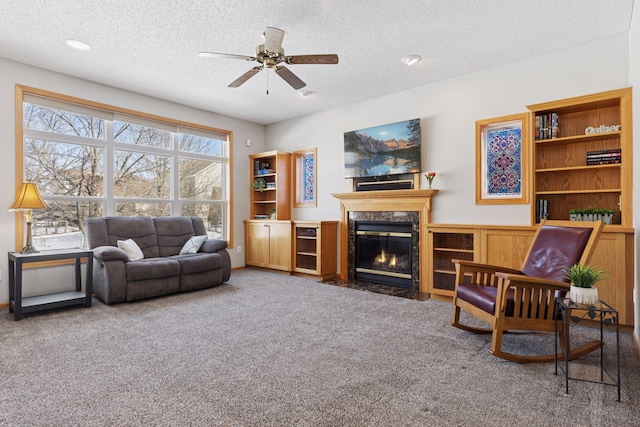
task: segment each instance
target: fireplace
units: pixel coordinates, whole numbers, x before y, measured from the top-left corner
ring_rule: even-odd
[[[364,281],[411,289],[413,287],[412,278],[413,265],[412,258],[412,223],[379,221],[374,222],[364,221],[357,221],[355,225],[355,280]]]
[[[415,190],[404,189],[398,190],[337,193],[332,195],[340,200],[341,207],[340,238],[340,266],[338,279],[347,286],[367,290],[374,290],[370,283],[363,280],[356,280],[355,254],[356,250],[356,222],[372,222],[411,223],[411,287],[407,288],[396,285],[374,285],[384,289],[379,292],[419,299],[428,299],[428,285],[426,273],[426,267],[427,239],[420,236],[420,232],[430,221],[431,199],[439,190],[429,189],[419,189]],[[367,283],[366,287],[360,287],[361,283]]]
[[[377,211],[349,212],[348,229],[348,280],[364,288],[372,287],[383,292],[387,290],[392,294],[415,293],[419,292],[420,284],[420,272],[419,247],[420,239],[419,212]]]

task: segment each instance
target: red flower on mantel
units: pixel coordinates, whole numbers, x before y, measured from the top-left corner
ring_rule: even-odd
[[[424,173],[425,178],[428,180],[428,183],[429,187],[427,188],[432,188],[432,182],[436,175],[436,172],[432,171]]]

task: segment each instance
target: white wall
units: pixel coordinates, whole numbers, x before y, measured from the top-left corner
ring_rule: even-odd
[[[475,121],[527,111],[527,105],[625,87],[629,87],[628,36],[625,33],[566,49],[441,81],[414,89],[270,125],[266,129],[266,148],[291,151],[312,147],[318,147],[318,207],[294,209],[294,219],[339,219],[339,202],[330,193],[349,191],[348,181],[344,179],[343,151],[343,133],[346,131],[421,117],[423,137],[422,171],[437,171],[433,186],[441,191],[434,198],[432,221],[436,223],[504,224],[517,225],[530,223],[529,205],[475,205]],[[422,177],[422,187],[426,189],[426,179]]]
[[[264,150],[264,126],[172,103],[40,69],[0,58],[0,140],[2,154],[0,158],[0,182],[2,183],[0,195],[0,254],[15,250],[15,214],[7,211],[15,196],[15,85],[20,84],[138,111],[233,131],[233,140],[232,189],[234,205],[233,244],[244,246],[244,236],[242,218],[248,217],[249,207],[249,175],[247,171],[248,153]],[[38,272],[32,271],[25,289],[26,294],[40,293],[40,289],[50,290],[52,269],[48,269]],[[4,256],[0,261],[2,280],[0,284],[0,303],[6,303],[8,299],[8,261]],[[232,267],[244,266],[244,253],[238,254],[235,249],[231,249]],[[251,139],[251,148],[245,146],[246,139]],[[69,272],[54,272],[64,277]]]
[[[344,164],[343,133],[347,131],[420,117],[423,135],[422,171],[437,171],[433,187],[440,190],[433,201],[432,222],[436,223],[526,225],[530,224],[530,205],[475,205],[475,121],[490,118],[525,112],[528,105],[630,86],[628,36],[626,32],[607,38],[515,62],[448,79],[407,91],[373,99],[270,125],[266,129],[266,145],[268,149],[291,151],[312,147],[318,147],[318,208],[294,208],[293,219],[340,219],[339,202],[330,193],[350,191],[348,183],[344,178]],[[426,179],[422,177],[421,188],[426,188]]]

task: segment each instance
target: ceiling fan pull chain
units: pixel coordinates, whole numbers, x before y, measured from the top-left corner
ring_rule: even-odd
[[[268,68],[264,71],[266,71],[266,78],[267,82],[266,89],[266,94],[269,95],[269,70]]]

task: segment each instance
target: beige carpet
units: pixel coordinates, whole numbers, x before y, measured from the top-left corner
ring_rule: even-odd
[[[572,381],[569,395],[565,394],[563,377],[554,375],[554,364],[520,365],[499,360],[488,353],[489,337],[470,334],[450,327],[450,304],[436,301],[417,301],[335,286],[304,279],[252,270],[234,272],[229,283],[207,290],[134,303],[106,306],[94,300],[94,308],[74,308],[28,315],[17,323],[6,309],[0,311],[0,426],[500,426],[572,426],[637,425],[640,419],[640,373],[630,334],[621,334],[622,402],[616,402],[616,387]],[[511,349],[553,350],[553,337],[544,334],[539,336],[509,336]],[[594,330],[574,328],[574,335],[587,339]]]

